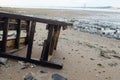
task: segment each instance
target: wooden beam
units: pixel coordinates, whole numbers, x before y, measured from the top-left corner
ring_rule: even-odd
[[[61,26],[57,26],[57,29],[55,37],[56,35],[56,37],[54,49],[56,50],[58,42],[58,39],[60,34]]]
[[[27,59],[31,59],[32,49],[34,36],[36,23],[35,21],[32,21],[31,25],[30,34],[29,38],[28,43],[27,56],[26,57]]]
[[[29,36],[30,32],[29,33],[30,29],[30,21],[27,21],[26,32],[27,33],[25,41],[25,45],[29,44],[28,43]]]
[[[73,24],[69,23],[63,21],[59,21],[55,20],[47,19],[40,18],[27,16],[23,15],[13,14],[0,12],[0,16],[3,17],[1,16],[12,18],[20,19],[34,21],[44,23],[56,25],[67,26],[73,26],[71,25]]]
[[[51,45],[52,38],[54,31],[54,26],[49,24],[47,26],[48,31],[48,35],[47,40],[44,41],[43,51],[42,52],[41,59],[48,61],[48,58]]]
[[[19,19],[17,20],[17,24],[16,31],[17,31],[15,43],[15,48],[19,49],[20,38],[21,28],[21,20]]]
[[[8,18],[4,18],[4,23],[5,21],[3,28],[3,32],[2,45],[1,50],[4,52],[6,52],[6,46],[7,42],[8,30],[9,25],[8,22],[9,24],[9,19]]]

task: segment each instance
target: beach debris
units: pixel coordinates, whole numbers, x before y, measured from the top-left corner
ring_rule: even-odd
[[[115,58],[120,59],[120,56],[118,55],[111,55]]]
[[[28,63],[22,61],[18,61],[18,63],[22,66],[21,69],[33,68],[37,66],[36,65],[31,63],[26,62]]]
[[[67,54],[72,54],[70,52]]]
[[[63,57],[63,60],[65,60],[65,57]]]
[[[62,76],[58,74],[52,74],[52,79],[55,80],[67,80],[67,78],[65,78]]]
[[[90,58],[90,60],[94,60],[96,59]]]
[[[33,73],[27,73],[29,74],[25,75],[24,80],[38,80],[34,78],[32,74]]]
[[[108,63],[109,66],[114,67],[118,65],[118,63]]]
[[[40,73],[48,73],[45,71],[41,70]]]
[[[0,57],[0,64],[4,64],[3,65],[7,64],[8,59],[6,58],[4,58]]]
[[[76,50],[74,51],[78,51],[80,50]]]
[[[103,68],[105,67],[103,65],[99,63],[99,64],[96,65]]]
[[[101,50],[100,52],[100,56],[104,57],[105,58],[110,59],[114,56],[112,55],[115,55],[118,53],[116,51],[112,50]]]
[[[81,58],[84,58],[84,56],[81,56]]]
[[[105,57],[103,58],[111,59],[111,57],[107,54],[102,51],[100,52],[100,56]]]

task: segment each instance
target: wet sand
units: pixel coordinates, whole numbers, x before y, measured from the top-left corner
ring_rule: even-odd
[[[86,32],[81,32],[72,28],[68,27],[68,29],[64,31],[61,31],[58,44],[57,51],[55,51],[55,54],[51,61],[54,61],[59,62],[64,64],[64,66],[62,70],[58,70],[44,67],[39,66],[35,66],[34,68],[29,67],[24,69],[21,69],[23,66],[16,60],[9,59],[7,64],[0,67],[0,80],[23,80],[24,76],[29,73],[32,73],[37,80],[52,80],[51,75],[55,73],[57,73],[65,77],[69,80],[119,80],[120,78],[119,73],[120,75],[120,45],[120,41],[115,39],[112,39],[100,36],[100,35],[85,33]],[[45,24],[37,23],[37,25],[36,29],[33,53],[34,54],[33,57],[38,58],[39,58],[38,55],[40,54],[43,40],[47,37],[45,36],[47,32],[45,29]],[[39,71],[44,71],[48,73],[42,73]],[[23,52],[23,50],[19,52]],[[48,12],[45,10],[44,10],[44,11]],[[65,13],[68,14],[70,13]]]

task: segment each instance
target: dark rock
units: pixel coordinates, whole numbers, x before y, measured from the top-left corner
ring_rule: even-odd
[[[84,58],[84,56],[81,56],[81,58]]]
[[[67,53],[70,54],[72,53]]]
[[[42,73],[46,73],[48,72],[42,71],[39,72]]]
[[[27,74],[24,78],[24,80],[36,80],[30,72],[29,74]]]
[[[99,63],[100,64],[96,64],[99,66],[103,68],[105,67],[103,65]]]
[[[74,50],[77,51],[79,50]]]
[[[63,57],[63,60],[65,60],[65,57]]]
[[[113,55],[114,58],[120,59],[120,56],[116,55]]]
[[[58,74],[53,74],[52,77],[53,80],[67,80],[67,78],[65,78],[62,76]]]
[[[90,58],[90,60],[94,60],[96,59]]]

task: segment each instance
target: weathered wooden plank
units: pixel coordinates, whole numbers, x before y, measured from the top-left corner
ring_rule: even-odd
[[[9,23],[8,25],[9,19],[7,18],[4,19],[5,22],[3,28],[3,34],[2,41],[2,45],[1,50],[4,52],[6,52],[6,47],[7,41],[8,29]]]
[[[21,20],[18,19],[17,22],[18,23],[16,29],[17,32],[16,37],[15,44],[15,48],[19,49],[20,36],[21,28]]]
[[[54,26],[49,24],[47,26],[48,31],[48,35],[47,40],[45,40],[44,44],[44,48],[42,52],[42,56],[41,57],[42,59],[47,61],[48,59],[50,49],[51,45],[52,38],[54,31]]]
[[[57,26],[57,29],[55,37],[56,35],[56,37],[54,49],[56,50],[57,46],[58,40],[60,34],[61,26]]]
[[[30,21],[27,21],[26,32],[27,33],[25,41],[25,45],[28,44],[28,40],[30,35],[29,36],[30,32],[29,34],[30,28]]]
[[[5,17],[14,18],[26,20],[34,21],[44,23],[56,25],[67,26],[72,26],[72,24],[71,23],[67,23],[62,21],[53,20],[49,19],[45,19],[41,18],[33,17],[23,15],[13,14],[0,12],[0,17],[3,17],[1,16]]]
[[[31,26],[30,32],[30,36],[28,42],[28,43],[27,56],[26,57],[27,59],[31,59],[32,49],[33,45],[32,47],[33,43],[33,41],[35,30],[36,22],[34,21],[32,21]]]

